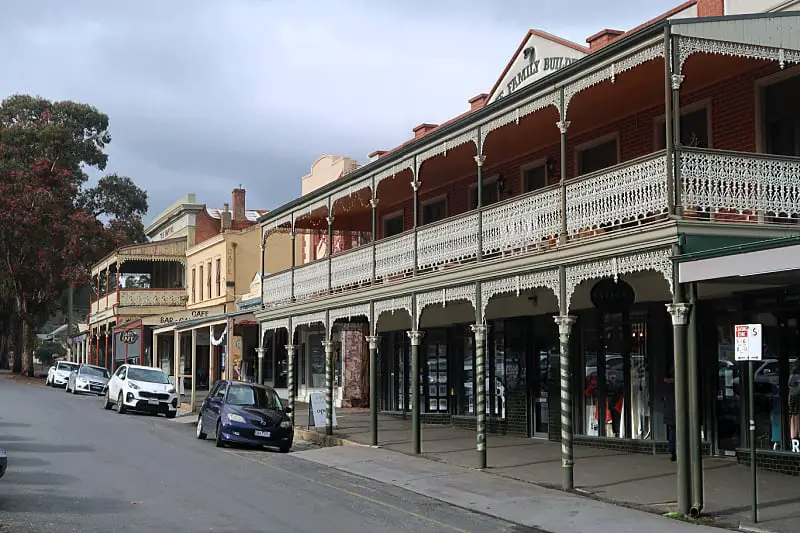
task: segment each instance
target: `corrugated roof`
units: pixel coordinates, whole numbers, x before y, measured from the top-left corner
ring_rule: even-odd
[[[257,222],[261,216],[268,214],[269,210],[246,210],[245,215],[246,219],[251,222]],[[214,208],[206,208],[207,213],[212,217],[217,219],[221,218],[222,209]]]

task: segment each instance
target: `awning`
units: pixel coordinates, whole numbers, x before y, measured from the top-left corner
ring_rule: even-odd
[[[677,257],[679,281],[685,283],[733,279],[743,281],[750,277],[761,276],[763,281],[777,284],[792,283],[800,283],[800,237],[790,237],[703,251]]]

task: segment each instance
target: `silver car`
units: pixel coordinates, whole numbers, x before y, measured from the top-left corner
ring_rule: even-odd
[[[106,368],[94,365],[82,364],[78,369],[70,373],[69,377],[66,384],[65,391],[74,394],[88,392],[99,395],[102,395],[110,376]]]

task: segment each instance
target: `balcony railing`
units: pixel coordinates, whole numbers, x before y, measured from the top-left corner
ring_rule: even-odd
[[[584,239],[597,234],[665,219],[669,211],[668,190],[674,190],[684,217],[717,221],[761,223],[797,223],[800,216],[800,158],[786,158],[710,150],[683,149],[679,155],[679,187],[669,188],[667,181],[667,155],[663,151],[566,181],[566,239],[571,240]],[[448,266],[493,256],[542,250],[555,246],[562,228],[560,186],[552,186],[495,204],[481,210],[450,218],[416,229],[416,252],[414,230],[378,242],[368,245],[334,256],[330,261],[330,282],[328,278],[329,260],[322,260],[295,268],[294,297],[299,300],[372,283],[385,283]],[[265,277],[263,295],[265,306],[291,301],[291,271]],[[375,259],[373,278],[373,252]]]
[[[97,300],[92,302],[91,309],[92,314],[98,313],[111,308],[119,303],[119,307],[175,307],[184,306],[186,301],[186,290],[182,288],[172,289],[147,289],[138,288],[134,289],[121,289],[101,297]]]

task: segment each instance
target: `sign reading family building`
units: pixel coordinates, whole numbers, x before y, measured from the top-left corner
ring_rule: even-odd
[[[538,80],[573,63],[586,55],[578,45],[568,46],[567,42],[541,32],[531,31],[520,51],[513,59],[509,67],[499,81],[489,99],[490,103],[506,96]]]

